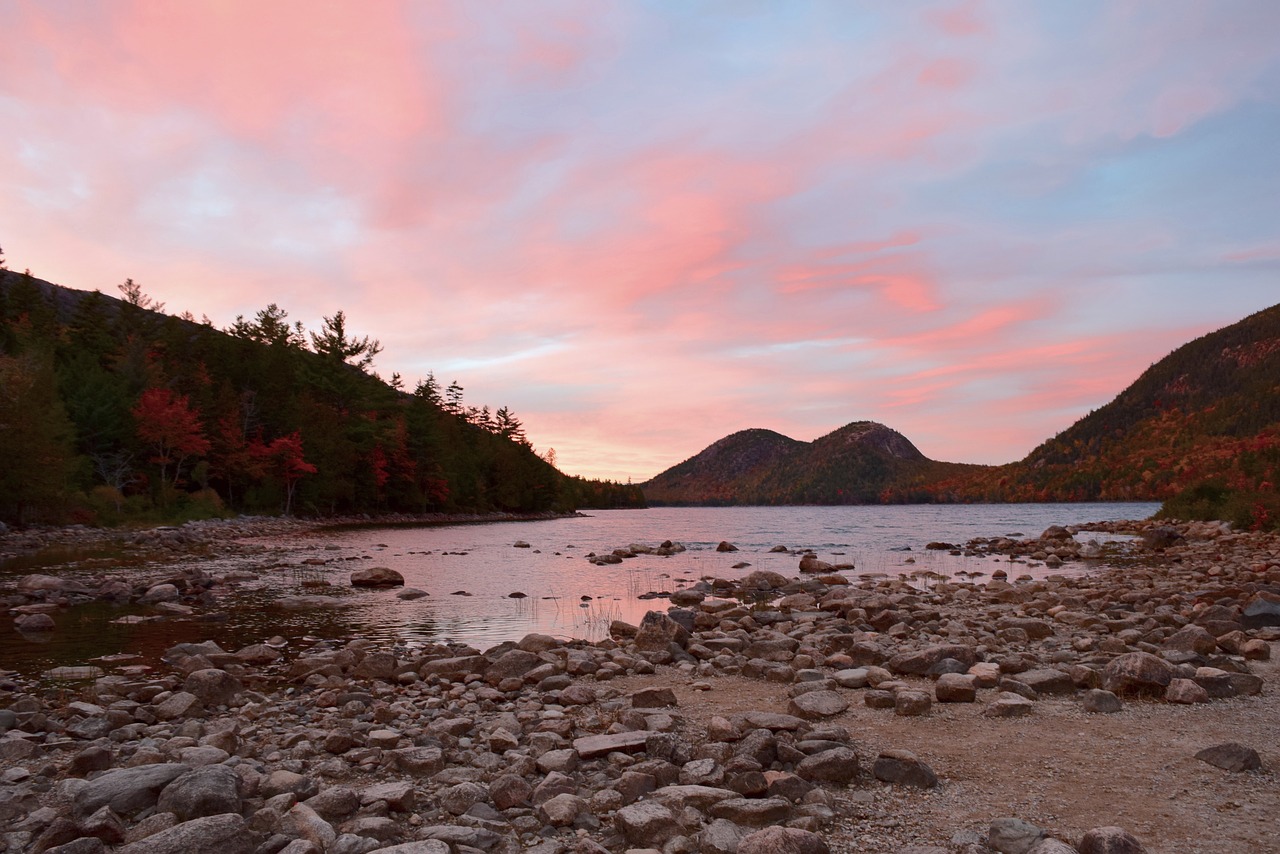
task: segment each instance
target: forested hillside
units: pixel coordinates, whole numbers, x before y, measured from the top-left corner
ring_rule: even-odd
[[[927,502],[949,499],[933,487],[938,480],[964,475],[984,468],[929,460],[905,436],[877,422],[854,422],[812,442],[801,442],[770,430],[754,429],[732,434],[641,485],[647,500],[656,504],[778,505],[797,504],[821,504],[828,505]]]
[[[1280,474],[1280,304],[1186,344],[1153,365],[1115,399],[1036,448],[1020,462],[938,484],[941,490],[956,492],[967,500],[1018,501],[1055,500],[1168,500],[1167,513],[1178,517],[1223,518],[1244,526],[1274,526],[1280,514],[1275,485]]]
[[[122,299],[59,287],[28,275],[0,271],[0,520],[116,523],[134,518],[177,519],[237,511],[321,515],[392,512],[540,511],[643,504],[638,488],[565,476],[531,447],[518,417],[507,409],[469,406],[457,382],[443,389],[432,377],[406,390],[397,375],[384,382],[371,369],[378,342],[351,334],[342,311],[325,319],[322,330],[309,332],[274,303],[223,331],[189,316],[169,316],[131,280],[120,286]]]

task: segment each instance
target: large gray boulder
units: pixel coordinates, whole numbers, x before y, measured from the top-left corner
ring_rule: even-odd
[[[221,814],[187,821],[116,850],[116,854],[194,854],[198,852],[215,852],[219,854],[254,854],[261,840],[258,834],[251,832],[242,816],[235,814]]]
[[[214,765],[193,770],[176,779],[163,789],[158,799],[157,810],[174,813],[181,821],[227,813],[237,813],[241,812],[240,777],[227,765]]]
[[[72,807],[74,817],[78,819],[86,818],[104,806],[109,806],[118,815],[129,816],[155,806],[163,789],[174,780],[191,770],[188,765],[176,763],[164,763],[112,770],[91,781],[77,792],[73,800]]]

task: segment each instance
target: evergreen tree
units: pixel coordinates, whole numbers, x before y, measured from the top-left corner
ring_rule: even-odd
[[[12,356],[0,355],[0,509],[0,519],[19,524],[35,519],[52,518],[62,507],[73,462],[72,429],[58,396],[51,356],[35,347],[28,347],[21,355]]]

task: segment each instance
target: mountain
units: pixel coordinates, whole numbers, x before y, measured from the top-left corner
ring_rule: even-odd
[[[930,461],[903,435],[877,422],[854,422],[812,442],[802,442],[766,429],[751,429],[732,434],[640,486],[648,502],[657,504],[772,505],[801,504],[858,504],[939,500],[939,495],[928,488],[939,479],[956,478],[982,467]]]
[[[1275,487],[1280,480],[1280,308],[1280,304],[1184,345],[1156,363],[1113,400],[1034,449],[1024,460],[1000,466],[979,466],[929,461],[903,435],[875,422],[856,422],[808,444],[765,429],[734,433],[640,486],[649,502],[668,504],[837,504],[908,502],[1163,501],[1163,514],[1174,518],[1225,519],[1241,527],[1273,527],[1280,523],[1280,498]]]
[[[310,515],[449,512],[530,512],[644,504],[635,487],[565,476],[533,449],[518,418],[508,409],[465,405],[460,384],[441,389],[432,375],[408,392],[396,374],[387,382],[371,370],[379,342],[349,334],[343,312],[324,319],[323,329],[307,332],[274,303],[223,331],[206,321],[168,315],[131,280],[120,286],[124,299],[67,288],[0,268],[0,472],[0,523],[37,521],[103,523],[173,521],[230,512],[300,512]]]
[[[1183,345],[1150,367],[1115,399],[1036,448],[1022,461],[938,483],[938,488],[967,500],[1021,501],[1038,500],[1167,500],[1187,496],[1181,512],[1202,516],[1210,510],[1189,505],[1231,502],[1231,496],[1248,496],[1265,511],[1274,498],[1280,467],[1280,308],[1279,304]],[[1252,515],[1221,506],[1215,512],[1231,511],[1238,521]]]

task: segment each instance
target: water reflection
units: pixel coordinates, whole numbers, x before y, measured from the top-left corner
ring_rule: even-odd
[[[0,639],[1,667],[28,672],[84,663],[105,654],[124,652],[152,658],[176,642],[210,639],[231,650],[275,636],[358,637],[413,644],[458,640],[482,649],[533,632],[595,640],[605,637],[612,620],[638,623],[647,610],[667,608],[664,598],[641,598],[680,590],[703,578],[740,578],[756,569],[797,575],[797,555],[770,551],[775,545],[813,549],[823,561],[855,564],[846,574],[852,581],[902,575],[924,589],[947,579],[986,581],[996,569],[1005,569],[1011,578],[1086,571],[1084,564],[1070,563],[1057,569],[999,560],[959,557],[923,548],[931,539],[954,542],[1021,531],[1034,535],[1050,525],[1123,518],[1146,518],[1156,505],[1114,504],[827,508],[675,508],[644,511],[603,511],[586,518],[449,527],[330,530],[284,541],[263,541],[277,556],[257,561],[215,559],[200,565],[207,576],[229,578],[231,592],[218,607],[223,623],[178,617],[126,626],[121,619],[155,616],[154,608],[96,603],[53,614],[58,630],[39,637],[24,637],[12,630]],[[392,567],[428,596],[404,601],[392,590],[352,589],[348,580],[353,569],[378,565]],[[667,539],[683,543],[689,550],[672,556],[641,555],[613,565],[595,566],[585,558],[634,543],[655,545]],[[283,596],[318,595],[340,599],[341,607],[299,610],[279,607]],[[84,576],[117,573],[132,581],[140,570],[67,569],[66,574]],[[726,539],[740,550],[720,554],[715,546]],[[531,548],[513,548],[516,541],[530,542]],[[31,570],[18,566],[11,577]]]

